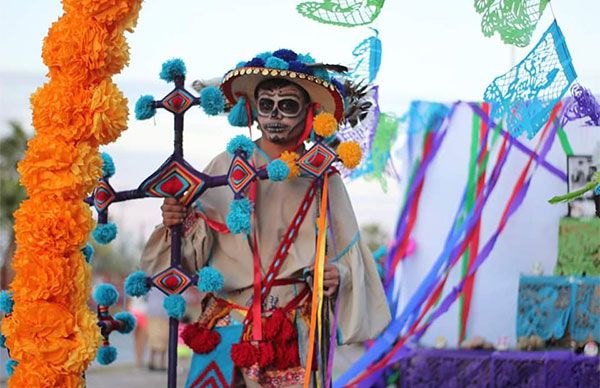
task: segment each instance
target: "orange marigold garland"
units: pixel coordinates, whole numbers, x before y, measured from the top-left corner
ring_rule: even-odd
[[[91,288],[91,268],[81,252],[93,227],[91,212],[83,200],[92,190],[101,174],[101,161],[97,146],[114,141],[126,127],[128,112],[126,99],[111,80],[112,75],[122,70],[129,60],[129,48],[123,34],[135,27],[142,0],[63,0],[64,15],[52,25],[44,42],[42,56],[49,69],[50,81],[36,91],[31,98],[33,124],[36,132],[19,167],[22,182],[29,197],[15,214],[15,230],[17,249],[13,262],[16,277],[11,285],[13,308],[3,321],[2,330],[11,358],[18,363],[9,381],[9,387],[80,387],[84,385],[83,373],[94,358],[101,338],[96,316],[87,306]]]

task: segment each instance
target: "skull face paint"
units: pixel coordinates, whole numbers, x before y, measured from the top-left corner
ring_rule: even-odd
[[[256,97],[257,120],[261,131],[265,140],[281,145],[291,144],[297,141],[304,129],[308,102],[305,98],[305,92],[298,86],[294,84],[290,84],[280,87],[262,88],[257,90]]]

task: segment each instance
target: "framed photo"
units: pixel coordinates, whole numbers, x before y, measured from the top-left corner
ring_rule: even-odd
[[[592,164],[592,155],[572,155],[567,157],[568,191],[571,192],[578,190],[593,180],[597,167]],[[596,213],[595,209],[594,192],[590,191],[579,198],[568,203],[568,216],[577,218],[588,217],[594,217]]]

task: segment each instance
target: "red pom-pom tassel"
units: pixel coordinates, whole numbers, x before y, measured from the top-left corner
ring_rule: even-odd
[[[281,309],[277,309],[273,311],[271,316],[265,319],[264,329],[263,334],[265,339],[270,340],[276,338],[280,331],[282,323],[285,319],[285,317]]]
[[[195,353],[202,354],[209,353],[215,349],[221,341],[221,337],[219,333],[215,331],[209,330],[203,327],[198,326],[198,324],[190,324],[185,326],[181,334],[181,337],[186,345],[190,347]]]
[[[297,330],[293,322],[292,322],[286,317],[284,317],[283,322],[282,320],[279,338],[283,341],[285,342],[294,340],[296,343],[298,338]]]
[[[231,350],[231,354],[232,360],[235,365],[239,367],[243,367],[247,368],[255,364],[258,360],[258,349],[249,342],[241,342],[232,346]]]
[[[275,357],[275,353],[272,342],[260,342],[259,349],[259,356],[258,363],[259,367],[264,368],[271,365],[273,362]]]

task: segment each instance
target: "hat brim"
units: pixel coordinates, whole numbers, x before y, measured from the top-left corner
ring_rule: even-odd
[[[332,114],[338,122],[342,121],[344,113],[344,101],[342,96],[335,86],[330,82],[314,76],[287,70],[273,69],[261,67],[243,67],[231,71],[226,74],[221,85],[222,92],[231,104],[235,104],[242,95],[247,98],[254,107],[255,105],[254,93],[258,84],[266,79],[279,78],[286,79],[302,87],[310,96],[311,102],[315,102],[321,104],[321,109]]]

